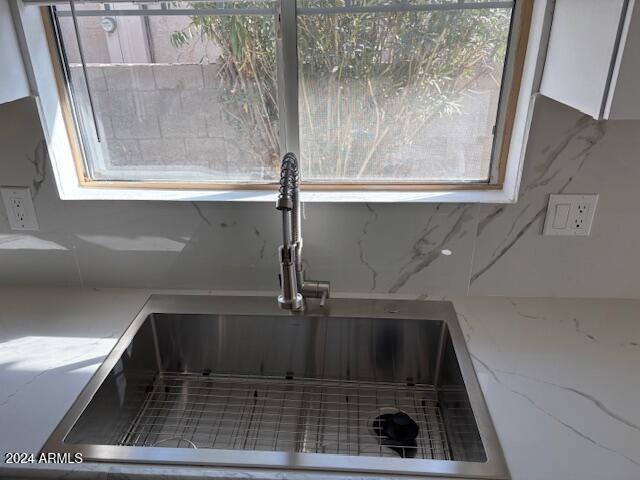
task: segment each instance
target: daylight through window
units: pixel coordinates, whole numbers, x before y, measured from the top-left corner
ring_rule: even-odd
[[[497,184],[508,95],[504,79],[513,60],[510,52],[514,1],[458,0],[213,0],[206,2],[97,3],[91,2],[58,3],[51,11],[73,125],[83,158],[77,163],[86,182],[175,182],[218,185],[256,185],[277,183],[281,154],[296,150],[301,161],[302,180],[308,184]]]

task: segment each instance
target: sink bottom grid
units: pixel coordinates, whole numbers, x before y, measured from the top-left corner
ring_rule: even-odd
[[[119,445],[294,452],[355,455],[360,456],[397,457],[401,448],[410,451],[409,458],[451,460],[453,455],[448,440],[448,434],[464,439],[466,426],[474,419],[465,395],[457,395],[450,391],[442,397],[447,400],[447,415],[457,417],[456,421],[445,422],[437,390],[431,386],[365,382],[208,374],[177,373],[162,373],[157,375],[131,425],[119,441]],[[379,415],[398,411],[406,413],[419,425],[419,433],[415,441],[390,446],[371,426]]]

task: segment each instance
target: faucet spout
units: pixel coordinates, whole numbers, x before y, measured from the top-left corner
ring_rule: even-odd
[[[299,174],[298,161],[294,153],[288,153],[282,158],[279,193],[275,208],[282,212],[282,228],[283,242],[279,249],[280,273],[280,282],[281,292],[278,298],[278,303],[281,308],[296,311],[303,311],[305,307],[305,297],[312,298],[320,298],[323,308],[327,298],[329,298],[330,286],[329,282],[321,281],[305,280],[302,258],[302,243],[299,192]]]

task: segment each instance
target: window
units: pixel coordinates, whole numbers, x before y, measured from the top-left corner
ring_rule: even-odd
[[[277,178],[276,166],[280,155],[276,53],[276,11],[272,1],[201,3],[155,3],[144,5],[125,3],[76,5],[75,22],[72,8],[59,6],[55,8],[62,57],[66,68],[69,90],[84,152],[85,176],[95,181],[265,182],[274,182]]]
[[[204,188],[259,188],[277,185],[280,157],[288,150],[299,154],[304,189],[499,188],[503,180],[524,52],[519,44],[528,31],[527,0],[503,1],[473,0],[211,0],[207,2],[85,3],[56,4],[51,10],[51,37],[55,44],[68,111],[67,122],[77,147],[77,169],[83,185],[149,186],[156,185]]]

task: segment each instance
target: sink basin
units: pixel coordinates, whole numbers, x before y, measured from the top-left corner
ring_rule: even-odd
[[[256,468],[298,469],[502,479],[509,475],[451,303],[441,302],[331,299],[330,308],[298,315],[279,310],[271,297],[152,296],[111,352],[42,449],[47,452],[81,452],[85,460],[169,464],[211,465]]]

